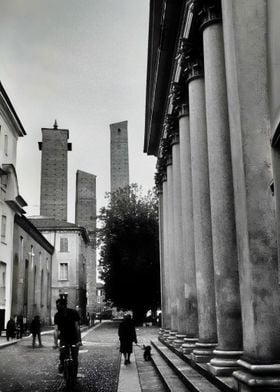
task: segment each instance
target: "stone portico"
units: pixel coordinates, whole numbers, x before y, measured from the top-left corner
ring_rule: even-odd
[[[157,156],[157,184],[160,196],[161,278],[163,323],[161,336],[169,345],[188,355],[197,363],[207,363],[208,371],[216,376],[230,376],[234,378],[239,391],[280,391],[280,303],[279,272],[279,203],[279,111],[280,96],[277,79],[280,61],[279,27],[276,22],[280,12],[280,2],[257,0],[252,1],[224,0],[155,1],[150,0],[150,15],[144,152]]]

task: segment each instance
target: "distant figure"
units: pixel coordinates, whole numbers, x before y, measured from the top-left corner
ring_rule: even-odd
[[[6,336],[8,342],[10,338],[14,339],[15,338],[16,326],[15,322],[13,318],[9,318],[11,319],[7,322],[6,331]]]
[[[30,327],[30,331],[32,334],[33,338],[32,347],[35,348],[35,344],[36,336],[38,336],[39,347],[42,347],[41,338],[41,327],[40,316],[36,315],[32,321]]]
[[[90,316],[89,311],[86,316],[86,322],[89,327],[90,324]]]
[[[132,352],[133,341],[137,344],[137,340],[135,328],[130,314],[128,314],[124,316],[124,320],[120,323],[118,331],[118,333],[120,341],[120,351],[124,356],[124,364],[126,365],[130,363],[130,356]]]
[[[17,338],[20,338],[21,339],[23,335],[23,316],[21,315],[20,314],[17,318],[17,330],[18,334]]]

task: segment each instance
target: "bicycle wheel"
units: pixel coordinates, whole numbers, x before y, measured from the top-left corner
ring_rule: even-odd
[[[64,364],[64,375],[66,386],[67,389],[69,390],[73,384],[74,378],[74,370],[73,361],[70,359],[65,359]]]

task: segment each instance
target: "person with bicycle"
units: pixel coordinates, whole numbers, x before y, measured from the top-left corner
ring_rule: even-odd
[[[80,338],[80,330],[79,323],[80,317],[77,311],[73,309],[67,308],[67,300],[64,298],[59,298],[56,302],[57,312],[54,317],[54,321],[55,327],[54,335],[55,347],[58,347],[58,338],[60,341],[60,363],[58,369],[59,373],[63,373],[64,360],[66,356],[65,348],[70,347],[73,361],[75,377],[77,375],[78,365],[78,361],[79,345],[81,345]]]

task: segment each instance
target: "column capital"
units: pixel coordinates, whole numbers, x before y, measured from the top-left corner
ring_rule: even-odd
[[[176,115],[167,115],[165,121],[165,128],[168,139],[169,138],[171,146],[179,143],[179,137],[178,120]]]
[[[160,143],[159,150],[159,158],[162,158],[165,162],[166,167],[167,165],[168,156],[171,154],[171,147],[172,149],[171,143],[171,139],[166,133],[166,136],[162,138]]]
[[[221,3],[219,0],[203,0],[201,4],[200,9],[198,13],[200,25],[200,30],[202,31],[207,27],[212,24],[222,23],[221,22],[222,20]]]
[[[196,79],[205,77],[204,76],[204,72],[203,59],[199,58],[192,59],[188,58],[186,64],[184,71],[186,82],[189,83],[193,80]]]
[[[174,109],[174,116],[179,117],[183,116],[186,109],[183,110],[182,107],[187,108],[188,108],[188,96],[185,83],[177,83],[173,82],[171,86],[170,100]]]
[[[182,118],[183,117],[189,116],[189,105],[187,102],[186,104],[182,104],[179,109],[178,119]]]

